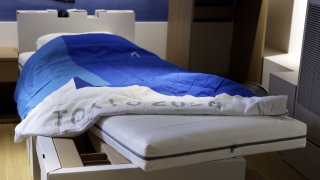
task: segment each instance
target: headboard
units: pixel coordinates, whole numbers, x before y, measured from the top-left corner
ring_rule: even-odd
[[[103,31],[107,31],[121,36],[133,42],[134,42],[135,26],[135,15],[133,11],[129,10],[96,10],[95,15],[87,15],[87,12],[84,10],[68,10],[69,17],[58,17],[58,11],[54,10],[28,11],[21,10],[17,11],[18,33],[18,42],[19,52],[35,51],[36,47],[35,43],[37,38],[43,35],[51,33],[62,32],[69,32],[78,33],[82,32]]]

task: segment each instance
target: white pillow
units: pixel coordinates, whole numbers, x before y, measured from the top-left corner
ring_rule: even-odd
[[[41,48],[44,45],[50,41],[60,36],[67,35],[75,35],[84,34],[97,33],[112,34],[111,32],[103,31],[94,31],[96,32],[91,32],[75,33],[53,33],[44,35],[39,37],[36,41],[36,46],[37,50]]]
[[[27,52],[21,53],[19,54],[18,63],[18,67],[20,71],[21,71],[23,67],[25,64],[29,59],[35,52],[33,51],[31,52]]]

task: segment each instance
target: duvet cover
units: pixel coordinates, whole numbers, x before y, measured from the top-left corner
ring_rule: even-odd
[[[75,136],[83,132],[95,124],[100,117],[124,114],[180,114],[231,115],[241,116],[246,115],[282,115],[287,113],[286,104],[287,96],[277,96],[255,97],[253,93],[241,85],[228,79],[213,75],[189,72],[180,68],[137,46],[124,38],[115,35],[98,33],[96,34],[87,34],[63,36],[54,39],[42,47],[28,60],[23,69],[16,88],[15,97],[18,107],[18,111],[22,121],[16,128],[15,141],[19,142],[32,135],[55,136]]]

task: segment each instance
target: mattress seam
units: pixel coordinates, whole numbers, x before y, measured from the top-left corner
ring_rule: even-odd
[[[297,136],[291,137],[281,138],[277,139],[267,140],[256,142],[252,142],[239,144],[235,144],[219,147],[192,151],[174,154],[157,156],[151,156],[153,157],[148,156],[144,156],[138,153],[127,146],[111,135],[97,125],[93,125],[101,131],[110,138],[115,141],[121,146],[133,154],[141,159],[148,161],[168,158],[177,157],[188,155],[218,151],[223,150],[230,149],[231,153],[233,153],[236,148],[239,148],[248,146],[266,144],[280,142],[294,140],[302,139],[306,138],[306,135]]]

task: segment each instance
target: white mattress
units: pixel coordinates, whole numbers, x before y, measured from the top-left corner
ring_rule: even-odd
[[[28,60],[35,52],[33,51],[31,52],[26,52],[19,54],[18,65],[19,70],[21,71],[23,67]]]
[[[212,116],[150,115],[122,115],[102,119],[94,126],[90,130],[110,145],[135,164],[147,171],[186,165],[208,161],[258,153],[284,150],[305,147],[306,139],[306,125],[299,121],[286,117],[281,118],[265,116]]]

